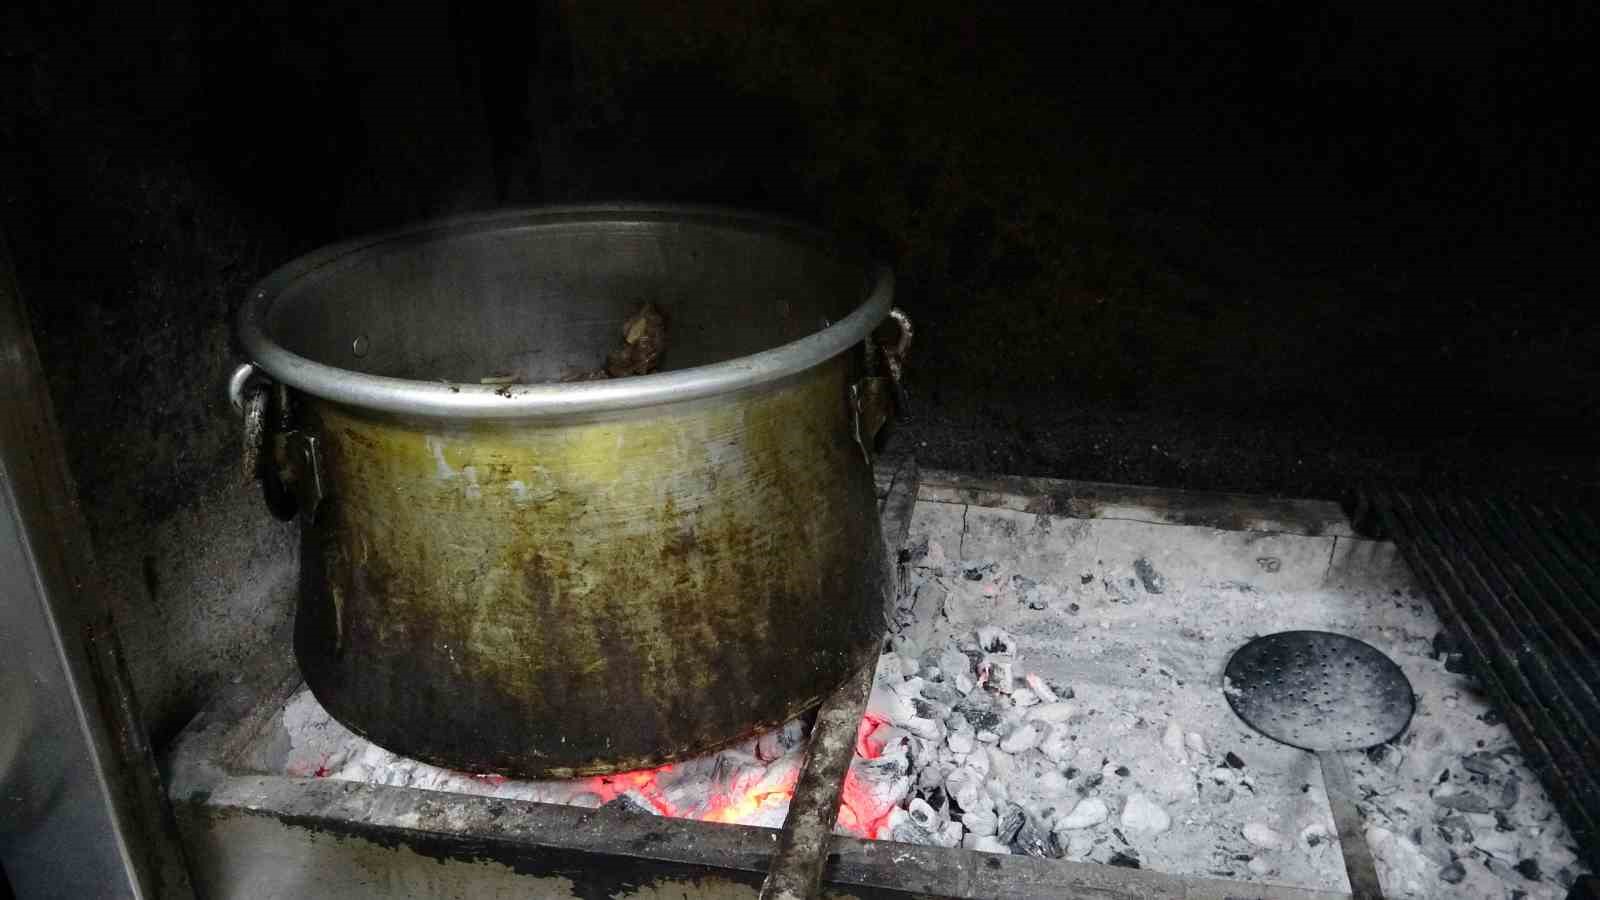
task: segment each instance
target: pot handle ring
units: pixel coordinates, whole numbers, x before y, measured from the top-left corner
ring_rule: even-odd
[[[252,363],[246,362],[235,368],[228,379],[227,394],[230,404],[243,423],[240,472],[245,486],[260,481],[266,506],[274,517],[287,522],[299,513],[309,520],[314,517],[324,498],[325,489],[317,437],[293,428],[289,410],[289,392],[284,386],[275,382]]]
[[[914,325],[908,314],[898,307],[892,307],[887,315],[898,325],[899,337],[894,348],[884,350],[884,361],[895,387],[898,412],[901,416],[905,415],[906,406],[903,379],[905,360],[909,352],[915,333]]]
[[[892,419],[904,419],[908,406],[903,381],[905,360],[914,336],[914,326],[909,316],[898,307],[892,307],[888,314],[898,327],[899,335],[894,345],[880,347],[870,334],[864,343],[865,376],[849,387],[856,440],[870,466],[877,436],[885,424]],[[878,373],[880,355],[886,376]]]
[[[227,397],[235,414],[241,417],[243,424],[243,438],[241,458],[241,473],[246,484],[252,483],[260,477],[260,462],[266,438],[265,430],[270,382],[253,363],[245,362],[234,368],[227,382]]]

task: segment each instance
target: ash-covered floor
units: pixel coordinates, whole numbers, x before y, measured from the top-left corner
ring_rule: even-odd
[[[1222,671],[1231,653],[1255,635],[1300,628],[1334,631],[1364,639],[1397,660],[1414,685],[1418,707],[1408,731],[1392,745],[1346,756],[1387,894],[1394,897],[1561,898],[1581,867],[1567,832],[1506,730],[1467,677],[1435,652],[1440,623],[1389,545],[1355,539],[1336,526],[1317,534],[1236,531],[1164,523],[1133,508],[1101,511],[1105,518],[1081,519],[926,500],[917,505],[897,632],[883,656],[846,791],[839,830],[887,839],[1143,867],[1161,872],[1332,890],[1348,889],[1316,757],[1258,736],[1234,716],[1222,692]],[[453,773],[392,755],[341,728],[304,689],[291,699],[282,718],[290,744],[284,772],[570,804],[628,803],[650,812],[778,828],[802,757],[803,731],[798,723],[704,758],[649,772],[560,782],[526,782]]]
[[[1255,635],[1302,628],[1351,634],[1378,647],[1402,666],[1417,695],[1417,712],[1403,737],[1372,752],[1346,754],[1386,891],[1392,896],[1560,897],[1580,869],[1567,831],[1506,730],[1467,676],[1452,672],[1434,650],[1441,624],[1390,546],[1335,534],[1313,536],[1237,531],[1113,519],[1079,520],[963,505],[923,503],[913,526],[914,625],[928,647],[968,643],[979,626],[1001,627],[1016,639],[1019,671],[1038,675],[1075,707],[1062,728],[1068,743],[1041,767],[1033,754],[990,753],[990,781],[1003,769],[1071,773],[1066,785],[1037,777],[1007,781],[1011,801],[1055,806],[1052,832],[1071,858],[1139,865],[1172,874],[1210,875],[1334,890],[1348,889],[1316,757],[1260,737],[1235,717],[1222,692],[1222,672],[1231,653]]]

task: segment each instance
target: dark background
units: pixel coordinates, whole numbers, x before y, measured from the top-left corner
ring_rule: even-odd
[[[123,592],[123,620],[154,649],[134,665],[158,739],[287,614],[236,596],[289,544],[232,476],[239,446],[220,384],[238,355],[228,320],[251,281],[295,255],[342,237],[442,214],[507,204],[632,199],[736,204],[812,219],[895,264],[901,304],[921,326],[911,366],[913,415],[895,438],[927,465],[970,470],[1334,498],[1363,478],[1580,495],[1600,485],[1600,321],[1594,313],[1593,5],[1488,10],[1342,5],[1230,12],[1164,4],[1068,5],[1044,19],[1041,4],[744,2],[535,1],[512,5],[177,3],[25,4],[0,11],[0,154],[3,215],[98,548]]]

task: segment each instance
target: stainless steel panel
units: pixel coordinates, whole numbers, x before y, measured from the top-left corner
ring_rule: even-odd
[[[0,711],[0,861],[17,898],[186,896],[192,893],[176,850],[163,844],[164,834],[148,751],[129,714],[133,705],[122,685],[113,638],[93,581],[92,562],[6,246],[0,238],[0,421]]]

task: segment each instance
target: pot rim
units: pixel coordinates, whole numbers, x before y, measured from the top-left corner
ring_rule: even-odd
[[[863,301],[843,319],[804,337],[763,351],[712,364],[640,376],[589,382],[501,386],[377,376],[332,366],[292,352],[271,338],[266,331],[266,317],[279,296],[306,277],[400,242],[424,242],[493,228],[605,222],[638,224],[689,223],[757,230],[790,237],[849,259],[825,233],[783,218],[718,207],[650,204],[607,204],[531,207],[470,214],[431,221],[332,245],[302,256],[274,270],[255,285],[237,315],[238,336],[251,361],[274,380],[321,399],[362,409],[408,416],[477,420],[546,418],[626,410],[721,395],[774,382],[816,367],[862,342],[887,317],[893,301],[893,271],[881,264],[862,266],[871,279]]]

